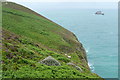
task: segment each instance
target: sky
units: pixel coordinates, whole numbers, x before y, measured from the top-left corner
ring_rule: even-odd
[[[6,1],[19,2],[118,2],[120,0],[8,0]]]
[[[34,10],[38,9],[39,6],[39,9],[43,9],[43,10],[51,8],[52,10],[52,8],[56,8],[56,5],[58,9],[59,7],[62,8],[62,7],[65,8],[67,7],[72,8],[84,8],[82,9],[86,8],[90,8],[94,9],[92,8],[101,9],[117,9],[118,7],[118,0],[8,0],[6,1],[10,1],[18,3],[27,7]],[[46,3],[47,2],[53,2],[51,3]],[[44,1],[45,3],[43,3]],[[57,3],[54,3],[55,2]],[[82,3],[79,3],[80,2]]]

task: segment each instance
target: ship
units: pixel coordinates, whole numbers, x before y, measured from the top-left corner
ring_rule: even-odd
[[[105,14],[101,11],[98,11],[94,14],[99,15],[103,15]]]

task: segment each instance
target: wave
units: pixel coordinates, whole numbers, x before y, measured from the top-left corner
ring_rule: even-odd
[[[90,69],[93,73],[95,70],[95,69],[94,65],[90,62],[88,62],[88,64],[90,68]],[[90,55],[89,50],[89,48],[86,48],[86,51],[87,55]]]
[[[89,48],[85,48],[87,55],[89,52]]]
[[[96,71],[95,70],[95,69],[94,65],[89,62],[88,63],[88,64],[92,72]]]
[[[88,53],[89,52],[86,48],[86,53]]]

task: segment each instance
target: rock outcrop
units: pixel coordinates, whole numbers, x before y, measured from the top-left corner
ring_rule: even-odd
[[[57,60],[50,56],[48,56],[48,57],[41,61],[40,62],[40,63],[50,66],[60,66],[61,65]]]
[[[72,66],[81,72],[83,71],[81,68],[73,63],[68,63],[66,64]]]

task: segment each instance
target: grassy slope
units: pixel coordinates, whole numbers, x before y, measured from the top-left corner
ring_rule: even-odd
[[[50,78],[84,78],[99,77],[95,74],[91,73],[87,64],[87,61],[84,49],[77,39],[76,38],[74,34],[60,26],[53,22],[34,12],[29,9],[17,4],[13,3],[9,3],[7,4],[3,3],[3,29],[3,54],[2,58],[3,70],[3,77],[8,78],[14,77],[15,78],[20,78],[24,77],[29,78],[27,77],[36,78],[45,78],[43,77]],[[47,56],[51,56],[58,60],[60,63],[61,61],[62,66],[48,66],[39,64],[38,62],[43,59],[47,57]],[[82,73],[70,66],[65,65],[69,62],[72,62],[77,65],[83,69]],[[71,59],[67,58],[68,57],[64,55],[67,54],[72,56],[72,58]]]

